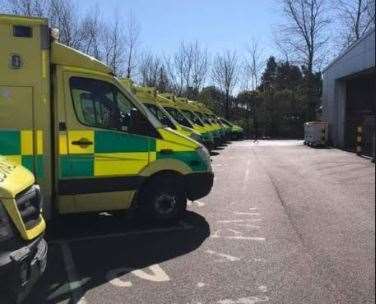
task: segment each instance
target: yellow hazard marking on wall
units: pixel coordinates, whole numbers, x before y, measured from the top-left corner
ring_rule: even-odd
[[[95,154],[94,163],[94,176],[103,176],[126,175],[130,175],[139,173],[148,163],[149,159],[148,152],[134,152],[130,153],[99,153]]]
[[[21,154],[24,155],[33,155],[33,132],[30,130],[21,130]]]
[[[68,152],[71,154],[93,154],[94,152],[94,130],[71,130],[73,131],[68,131]],[[82,146],[73,144],[74,141],[82,141],[82,140],[91,142],[93,144],[89,145],[86,145]]]
[[[43,131],[41,130],[37,130],[37,155],[43,155]]]

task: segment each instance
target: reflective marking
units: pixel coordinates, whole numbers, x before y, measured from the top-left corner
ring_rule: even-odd
[[[216,255],[224,258],[232,262],[238,261],[242,260],[240,258],[226,254],[216,252],[212,250],[206,250],[206,253],[213,254],[211,255]]]
[[[155,282],[163,282],[170,281],[169,276],[165,272],[158,264],[154,264],[146,268],[152,272],[150,273],[146,272],[145,269],[137,269],[135,270],[131,268],[125,267],[120,268],[109,271],[106,275],[106,279],[113,285],[119,287],[132,287],[133,285],[131,281],[124,281],[119,278],[127,273],[131,273],[141,279],[150,281]]]
[[[74,303],[85,304],[87,303],[84,297],[83,298],[83,293],[81,287],[84,284],[78,278],[78,277],[72,255],[69,245],[65,242],[61,242],[60,244],[63,255],[64,265],[65,263],[65,268],[69,282],[69,288],[70,290],[72,295],[72,299]]]

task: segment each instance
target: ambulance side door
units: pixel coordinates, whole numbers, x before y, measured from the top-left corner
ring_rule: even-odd
[[[64,87],[65,119],[63,123],[65,130],[59,130],[60,141],[65,141],[66,149],[60,149],[64,154],[59,154],[59,179],[58,186],[60,195],[74,195],[74,205],[67,208],[59,206],[63,213],[124,209],[129,207],[134,193],[143,181],[143,177],[139,175],[143,168],[148,165],[150,148],[156,140],[141,130],[141,132],[134,131],[132,116],[138,110],[135,106],[111,79],[105,77],[75,73],[65,71],[64,76]]]

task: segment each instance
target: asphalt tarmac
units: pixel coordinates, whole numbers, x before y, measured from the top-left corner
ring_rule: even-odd
[[[215,179],[212,192],[205,198],[189,203],[186,217],[177,224],[163,225],[142,222],[131,214],[125,215],[102,214],[69,217],[49,229],[50,248],[48,265],[45,275],[28,299],[26,303],[79,303],[83,304],[128,303],[145,303],[149,304],[170,303],[192,304],[319,303],[375,303],[375,166],[367,159],[336,149],[314,149],[305,146],[299,141],[237,141],[215,150],[212,157]]]

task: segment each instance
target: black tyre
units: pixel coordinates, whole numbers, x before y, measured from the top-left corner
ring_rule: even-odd
[[[138,198],[138,202],[140,209],[144,216],[160,221],[167,221],[180,219],[183,216],[186,209],[187,200],[182,177],[181,176],[166,174],[166,175],[154,177],[142,189]]]

